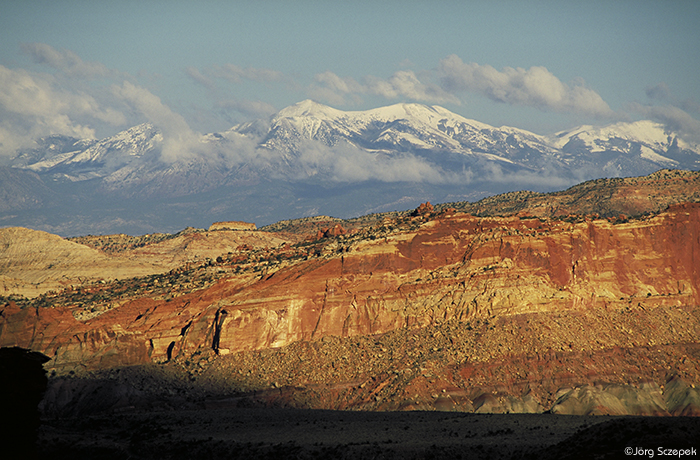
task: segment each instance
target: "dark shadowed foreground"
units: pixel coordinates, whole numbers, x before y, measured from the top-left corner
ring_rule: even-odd
[[[31,459],[35,457],[35,446],[37,435],[37,430],[40,424],[40,415],[37,409],[47,385],[47,376],[41,365],[49,360],[45,355],[18,347],[0,348],[0,458],[14,458]]]
[[[40,431],[39,451],[42,458],[59,459],[289,459],[500,459],[625,458],[625,448],[632,448],[634,453],[651,448],[658,458],[672,458],[659,455],[658,449],[700,449],[700,418],[676,417],[628,417],[515,414],[504,415],[437,412],[364,412],[247,408],[223,409],[122,413],[66,419],[45,420]],[[692,451],[685,458],[693,458]]]

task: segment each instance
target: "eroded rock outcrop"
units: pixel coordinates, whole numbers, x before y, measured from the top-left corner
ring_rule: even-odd
[[[551,408],[555,412],[602,413],[693,414],[698,410],[693,387],[659,393],[654,388],[683,366],[666,364],[684,356],[685,385],[697,383],[698,355],[683,348],[700,338],[700,320],[695,306],[700,305],[700,204],[681,204],[653,216],[623,222],[577,216],[569,221],[521,217],[478,217],[453,211],[436,214],[424,206],[417,215],[385,220],[380,226],[325,235],[323,240],[267,248],[242,245],[198,268],[210,281],[196,289],[178,293],[178,281],[165,281],[158,295],[124,294],[117,305],[93,315],[78,315],[85,305],[22,308],[11,302],[0,309],[0,346],[21,346],[41,351],[52,359],[47,365],[60,374],[73,370],[99,370],[146,363],[195,362],[202,356],[237,357],[267,350],[291,353],[292,363],[279,376],[272,366],[250,388],[258,391],[263,385],[327,385],[299,374],[299,357],[290,351],[298,344],[318,344],[329,338],[349,339],[437,327],[432,347],[389,346],[374,359],[364,349],[321,358],[314,347],[308,371],[336,382],[330,394],[327,386],[314,407],[385,409],[435,408],[489,412],[535,412]],[[651,365],[640,365],[634,350],[669,347],[671,359],[645,354]],[[377,368],[359,365],[379,359]],[[189,245],[195,246],[201,238],[194,234]],[[360,387],[361,381],[386,374]],[[131,253],[155,251],[147,246]],[[248,387],[236,379],[240,391]]]
[[[208,229],[208,231],[224,230],[245,231],[256,230],[257,228],[255,224],[253,223],[238,221],[226,221],[222,222],[216,222],[211,225]]]
[[[480,318],[538,312],[562,312],[599,308],[620,309],[631,306],[646,307],[697,305],[700,270],[700,205],[683,205],[649,219],[615,225],[603,220],[571,224],[567,222],[512,218],[479,218],[463,214],[422,223],[416,230],[387,232],[380,238],[333,242],[324,248],[326,255],[302,261],[260,277],[254,272],[223,279],[209,288],[170,300],[134,299],[88,322],[56,321],[55,317],[70,317],[69,309],[38,309],[34,311],[16,311],[10,304],[2,309],[1,344],[31,346],[61,360],[61,355],[78,346],[77,362],[88,363],[104,355],[105,344],[142,350],[135,354],[155,361],[204,348],[224,349],[233,352],[283,346],[296,341],[318,339],[327,335],[346,336],[381,333],[403,327],[422,327],[440,320]]]
[[[345,336],[383,333],[397,328],[426,326],[438,320],[479,318],[537,312],[582,310],[600,307],[618,309],[632,305],[643,307],[698,305],[699,258],[698,223],[700,206],[680,206],[649,220],[617,225],[604,221],[594,221],[577,224],[550,221],[510,219],[484,219],[463,215],[424,223],[415,231],[393,233],[379,239],[338,246],[335,256],[313,260],[277,271],[242,290],[236,286],[229,290],[224,282],[214,289],[221,300],[208,307],[196,321],[210,323],[224,310],[227,318],[219,326],[218,345],[232,352],[281,346],[299,340],[311,340],[328,335]]]

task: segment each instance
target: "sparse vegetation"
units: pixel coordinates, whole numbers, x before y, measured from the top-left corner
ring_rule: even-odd
[[[142,247],[175,238],[185,234],[203,232],[206,230],[189,227],[175,234],[157,233],[149,234],[138,236],[132,236],[124,234],[104,235],[91,235],[68,238],[68,240],[100,250],[108,254],[113,254],[123,252],[128,250]]]
[[[616,294],[586,308],[566,312],[540,311],[540,306],[558,300],[572,285],[568,277],[582,273],[566,254],[556,267],[541,246],[523,244],[529,239],[564,232],[586,228],[592,220],[607,232],[611,228],[600,215],[587,212],[588,197],[607,193],[607,204],[632,182],[624,179],[588,184],[571,212],[560,203],[539,215],[533,203],[506,218],[467,216],[453,206],[420,206],[416,211],[373,215],[362,220],[312,219],[285,222],[274,231],[301,233],[274,248],[241,243],[235,250],[185,264],[167,272],[117,280],[101,280],[46,293],[32,300],[13,295],[0,299],[27,308],[69,307],[77,319],[88,320],[134,299],[149,298],[167,315],[189,302],[165,303],[226,279],[233,285],[264,280],[263,289],[276,289],[274,274],[287,269],[303,283],[303,272],[294,266],[316,258],[321,262],[303,265],[321,277],[312,280],[322,286],[324,260],[367,249],[374,258],[375,242],[409,241],[420,228],[419,237],[436,236],[410,250],[461,243],[457,258],[439,267],[424,265],[413,274],[400,280],[399,299],[418,293],[410,305],[424,316],[407,315],[396,329],[377,336],[370,319],[369,329],[347,327],[341,320],[334,332],[348,337],[333,337],[306,330],[304,340],[295,339],[280,347],[248,351],[209,344],[201,345],[202,336],[192,337],[191,348],[178,351],[185,338],[171,341],[165,361],[186,371],[192,382],[209,380],[210,388],[220,388],[219,396],[236,397],[259,391],[276,404],[307,404],[312,407],[381,409],[436,408],[442,391],[462,390],[464,399],[454,403],[461,410],[470,410],[462,401],[475,401],[476,395],[465,396],[468,389],[500,382],[528,381],[531,395],[538,395],[543,406],[551,405],[554,391],[540,382],[550,374],[546,363],[555,362],[571,377],[583,382],[594,371],[619,384],[637,384],[642,376],[662,383],[667,377],[672,362],[681,377],[697,381],[696,350],[693,339],[699,311],[677,306],[675,287],[649,288],[639,295]],[[543,280],[527,293],[520,287],[529,274],[510,271],[517,261],[516,250],[538,261]],[[116,252],[161,241],[169,236],[147,235],[140,240],[124,236],[114,237],[115,246],[100,241],[102,250]],[[521,306],[502,301],[503,314],[492,309],[507,290],[498,284],[505,280],[515,287],[508,296],[533,304],[532,310],[516,313]],[[228,284],[221,283],[207,294],[192,297],[204,299],[198,307],[207,310],[219,300],[228,301]],[[614,223],[653,216],[658,210],[647,210],[638,214],[620,212],[606,219]],[[460,297],[472,284],[483,281],[484,302],[476,309],[478,293]],[[636,352],[645,359],[659,346],[669,347],[666,356],[639,365]],[[284,299],[267,321],[286,321]],[[163,356],[171,337],[153,345],[150,351]],[[623,369],[608,357],[631,357],[633,363]],[[510,196],[539,200],[541,195],[523,191]],[[543,295],[555,276],[562,275],[562,283]],[[177,325],[174,335],[184,336],[191,323]],[[472,254],[488,243],[492,248],[471,260]],[[257,301],[256,296],[233,298],[231,305],[238,307],[238,299]],[[501,404],[506,404],[505,394],[493,389]],[[352,294],[354,278],[341,288]],[[680,294],[688,289],[678,285],[677,299],[688,299]],[[286,397],[293,386],[296,399],[290,402]],[[484,363],[496,363],[494,368],[478,368]],[[283,283],[279,291],[295,289]],[[401,312],[401,300],[391,307]],[[457,315],[454,305],[466,306]],[[365,273],[359,271],[351,275],[361,279]],[[359,337],[346,332],[364,330]],[[446,288],[458,275],[463,279]],[[378,258],[390,268],[394,262]],[[187,333],[202,329],[202,322]],[[368,306],[365,316],[375,315]]]

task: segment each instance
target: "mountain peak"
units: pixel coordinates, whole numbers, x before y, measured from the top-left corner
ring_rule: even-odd
[[[411,120],[420,124],[435,127],[440,120],[449,120],[453,123],[467,124],[478,130],[493,129],[493,127],[475,120],[467,119],[440,106],[435,105],[431,106],[419,103],[400,103],[364,110],[344,111],[307,99],[285,108],[273,116],[273,121],[292,118],[303,118],[320,119],[328,121],[342,119],[345,126],[350,121],[364,125],[375,121],[390,122],[397,120]]]
[[[447,110],[438,106],[430,106],[418,103],[399,103],[367,110],[353,111],[345,111],[328,106],[309,99],[308,99],[282,109],[274,118],[308,117],[332,119],[343,116],[347,117],[360,118],[367,116],[378,119],[389,120],[409,118],[422,118],[439,116],[443,117],[447,116],[452,117],[458,116]]]
[[[414,118],[421,118],[439,115],[440,111],[447,113],[447,111],[437,106],[429,106],[417,103],[399,103],[391,105],[372,109],[366,112],[382,118],[391,119]]]
[[[310,99],[305,100],[282,109],[274,118],[310,117],[325,118],[334,118],[344,113],[339,110],[319,103]]]

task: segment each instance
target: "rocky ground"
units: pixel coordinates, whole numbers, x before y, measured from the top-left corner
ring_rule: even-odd
[[[177,235],[87,237],[79,242],[17,229],[5,232],[7,247],[0,267],[11,295],[0,302],[0,346],[22,346],[48,355],[49,384],[42,404],[41,455],[58,458],[619,458],[623,447],[683,447],[696,436],[700,402],[700,295],[697,262],[700,258],[700,173],[659,172],[646,178],[595,181],[549,196],[524,192],[498,198],[490,208],[455,209],[425,204],[415,210],[343,221],[331,218],[304,219],[253,232],[187,230]],[[80,270],[92,270],[107,260],[121,271],[130,264],[163,265],[146,275],[112,279],[96,271],[85,281]],[[30,298],[13,289],[23,283],[35,290],[49,282],[64,287]],[[686,186],[691,203],[658,209],[683,195],[678,189]],[[487,212],[511,217],[478,217]]]
[[[45,419],[40,431],[39,446],[40,457],[54,460],[82,458],[103,459],[424,459],[608,459],[625,458],[625,448],[656,450],[660,447],[676,449],[700,448],[700,418],[663,418],[539,415],[489,415],[435,412],[367,412],[257,409],[234,409],[187,410],[123,413],[67,419]]]
[[[63,375],[52,373],[42,408],[46,415],[58,417],[99,414],[107,411],[194,409],[205,407],[252,407],[380,411],[438,410],[484,413],[541,413],[547,411],[563,414],[596,415],[700,415],[700,353],[700,347],[694,340],[700,328],[700,309],[660,307],[646,311],[638,307],[627,311],[591,311],[586,314],[530,314],[468,322],[452,320],[424,328],[402,329],[370,336],[340,337],[325,336],[321,340],[296,342],[283,347],[218,355],[212,350],[187,357],[176,357],[166,363],[122,367]]]
[[[670,170],[661,170],[647,176],[639,177],[596,179],[576,185],[566,190],[547,194],[525,191],[512,192],[485,198],[475,203],[466,202],[452,203],[436,206],[438,210],[447,206],[477,215],[488,216],[500,216],[517,214],[534,216],[567,218],[574,215],[596,214],[606,218],[624,218],[662,211],[669,206],[684,202],[698,202],[700,198],[700,174],[696,171]]]

